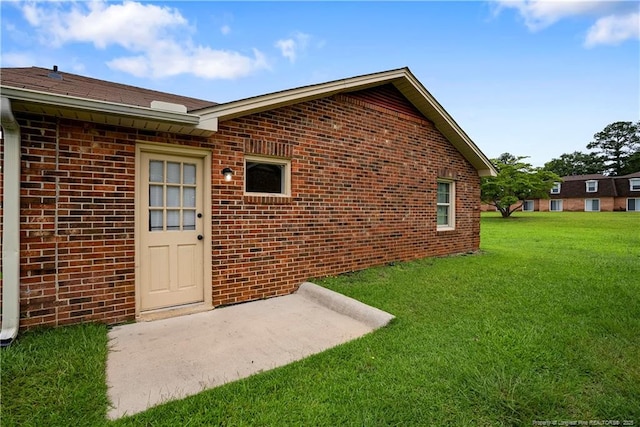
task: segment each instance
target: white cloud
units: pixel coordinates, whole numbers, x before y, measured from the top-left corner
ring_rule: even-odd
[[[33,66],[36,62],[36,61],[32,54],[22,53],[8,52],[10,53],[3,53],[1,60],[2,67],[28,67]]]
[[[496,13],[509,8],[516,9],[524,20],[526,26],[532,31],[537,31],[545,28],[564,18],[577,15],[594,14],[607,9],[612,5],[611,1],[556,0],[497,0],[493,3],[497,6]]]
[[[610,44],[619,43],[627,39],[638,38],[637,7],[635,2],[619,1],[548,0],[493,0],[496,15],[505,9],[516,9],[530,31],[539,31],[563,19],[579,16],[592,18],[596,20],[595,24],[588,29],[585,41],[585,46],[592,46],[596,44]]]
[[[299,54],[305,52],[308,46],[310,38],[310,35],[300,32],[296,32],[291,38],[285,39],[281,39],[276,41],[275,45],[280,51],[283,56],[288,59],[291,63],[295,62]]]
[[[231,31],[231,27],[228,25],[224,25],[220,28],[220,32],[224,35],[228,35]]]
[[[640,39],[640,13],[634,13],[624,16],[613,15],[598,19],[596,23],[590,28],[587,34],[585,42],[585,47],[591,47],[602,44],[609,45],[616,45],[628,39]]]
[[[68,43],[90,43],[100,49],[106,49],[116,45],[133,54],[117,57],[107,62],[108,67],[140,77],[164,77],[182,74],[191,74],[206,78],[220,78],[231,79],[247,75],[257,70],[268,68],[265,57],[255,48],[252,56],[237,52],[222,50],[194,44],[190,36],[194,30],[177,9],[132,1],[128,1],[118,4],[102,1],[87,3],[27,3],[22,8],[25,18],[39,33],[43,43],[58,47]]]

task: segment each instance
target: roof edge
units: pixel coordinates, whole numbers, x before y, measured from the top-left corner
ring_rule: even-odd
[[[214,116],[223,121],[284,106],[324,97],[347,90],[372,86],[406,76],[407,67],[393,70],[359,76],[289,89],[228,102],[192,111],[200,114],[204,117]]]
[[[179,112],[117,103],[107,101],[95,100],[67,95],[58,94],[8,86],[0,85],[1,96],[17,101],[47,105],[74,110],[79,110],[115,116],[122,116],[132,118],[145,119],[158,122],[173,123],[195,127],[204,130],[214,131],[218,129],[208,128],[206,125],[202,126],[200,122],[200,116],[196,114]]]
[[[411,72],[408,67],[364,75],[291,89],[225,103],[193,111],[202,115],[202,123],[207,123],[211,126],[220,122],[285,106],[329,96],[337,93],[356,90],[360,90],[389,83],[393,83],[421,112],[424,116],[433,121],[436,126],[477,170],[480,176],[496,176],[497,172],[493,164],[472,140]]]

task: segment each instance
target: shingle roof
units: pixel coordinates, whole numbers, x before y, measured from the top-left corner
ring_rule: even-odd
[[[551,198],[555,199],[564,198],[587,198],[610,197],[635,196],[640,196],[640,191],[630,191],[629,178],[640,178],[640,171],[623,176],[612,177],[598,174],[567,176],[563,177],[559,194],[551,194]],[[598,182],[597,192],[586,192],[586,181],[595,180]]]
[[[640,178],[640,170],[639,172],[617,177],[615,177],[615,183],[616,189],[618,196],[640,197],[640,190],[631,191],[630,180],[632,178]]]
[[[215,102],[161,92],[87,77],[60,71],[56,73],[48,69],[37,67],[28,67],[24,68],[0,68],[0,82],[3,86],[7,86],[57,94],[143,107],[150,107],[151,101],[160,101],[184,105],[188,111],[214,106]]]
[[[588,174],[586,175],[574,175],[566,176],[562,177],[563,181],[563,182],[572,181],[576,181],[597,180],[610,178],[606,176],[601,174]]]
[[[574,197],[585,198],[610,197],[616,197],[616,189],[614,183],[613,178],[602,175],[582,175],[580,179],[578,176],[568,177],[563,177],[564,182],[562,182],[559,194],[553,194],[551,198],[570,198]],[[598,183],[596,192],[586,192],[586,181],[595,179]]]
[[[621,176],[616,177],[616,179],[624,178],[628,179],[633,178],[640,178],[640,171],[633,173],[627,175]]]

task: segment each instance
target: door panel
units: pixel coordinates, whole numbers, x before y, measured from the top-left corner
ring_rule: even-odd
[[[198,157],[141,152],[140,207],[138,214],[142,215],[140,235],[141,242],[140,279],[140,310],[144,311],[193,303],[204,301],[204,249],[202,212],[204,207],[203,159]]]

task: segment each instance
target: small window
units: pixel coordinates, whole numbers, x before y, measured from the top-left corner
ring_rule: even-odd
[[[555,200],[550,200],[549,210],[559,212],[563,210],[563,205],[562,200],[557,199]]]
[[[585,211],[590,212],[596,212],[600,211],[600,203],[599,199],[585,199]]]
[[[586,192],[597,192],[598,190],[598,181],[596,180],[589,180],[587,181],[586,182]]]
[[[534,201],[532,200],[526,200],[523,202],[522,209],[523,211],[528,212],[533,212],[534,210]]]
[[[290,162],[284,159],[266,158],[251,156],[246,156],[245,161],[245,193],[290,196]]]
[[[627,199],[627,211],[634,212],[640,212],[640,198],[631,198]]]
[[[437,186],[437,229],[453,229],[455,226],[455,213],[454,202],[455,198],[454,189],[454,183],[449,181],[438,181]]]
[[[630,191],[640,191],[640,178],[631,178],[633,179],[629,179],[630,183]]]
[[[560,182],[556,182],[551,189],[551,194],[559,194],[561,189],[561,184]]]

